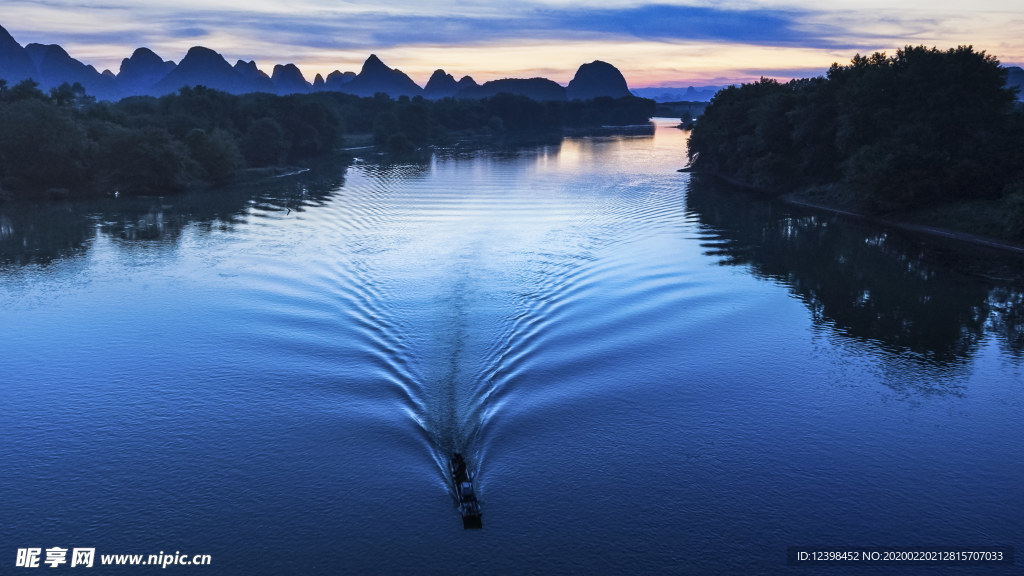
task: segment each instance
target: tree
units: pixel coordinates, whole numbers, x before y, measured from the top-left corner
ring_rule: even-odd
[[[240,169],[244,167],[244,159],[234,138],[226,132],[220,129],[215,129],[209,133],[201,129],[195,128],[186,135],[185,142],[189,150],[191,157],[200,167],[203,179],[208,182],[216,184],[223,184],[235,176]]]
[[[88,168],[94,149],[85,129],[71,114],[48,103],[42,99],[33,96],[0,105],[0,175],[5,183],[5,187],[18,191],[43,191],[54,188],[73,189],[85,188],[91,177]],[[11,91],[20,90],[23,95],[28,92],[22,82]]]
[[[241,140],[241,151],[250,165],[257,166],[267,166],[280,163],[284,158],[290,146],[283,129],[277,121],[269,117],[265,117],[257,120],[251,124]]]
[[[78,81],[71,85],[64,81],[60,86],[50,89],[49,100],[58,106],[72,106],[79,108],[95,102],[95,98],[87,95],[86,90]]]
[[[46,100],[46,95],[38,88],[39,83],[29,78],[20,82],[5,92],[5,101],[11,102],[15,102],[32,99],[35,100]]]
[[[129,194],[151,194],[181,191],[196,181],[202,168],[191,158],[185,145],[171,136],[165,129],[149,127],[139,129],[118,128],[109,132],[101,143],[102,156],[100,163],[109,186],[115,190]]]
[[[888,211],[960,199],[999,197],[1008,183],[1020,173],[1019,149],[1024,145],[1024,131],[1014,131],[1014,92],[1005,87],[1006,73],[996,59],[967,45],[947,50],[908,46],[889,58],[883,53],[854,57],[848,66],[833,65],[825,78],[792,81],[784,85],[768,79],[722,90],[714,97],[689,138],[689,154],[698,167],[732,176],[760,187],[780,189],[839,182],[862,199],[869,209]]]
[[[388,111],[379,113],[374,120],[374,142],[379,145],[387,143],[391,137],[400,131],[400,124],[397,116],[393,111]]]

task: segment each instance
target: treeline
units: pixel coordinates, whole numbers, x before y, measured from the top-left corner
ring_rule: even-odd
[[[201,87],[192,87],[164,97],[131,97],[115,103],[94,101],[80,85],[63,85],[44,94],[31,79],[10,87],[0,79],[0,198],[47,195],[78,196],[118,192],[122,194],[155,194],[225,183],[236,179],[243,170],[276,166],[327,153],[341,146],[346,134],[372,134],[373,142],[394,152],[406,152],[427,144],[443,143],[454,135],[469,132],[490,136],[529,130],[560,130],[566,127],[646,122],[653,112],[654,102],[637,98],[600,98],[585,102],[536,102],[524,97],[505,94],[478,101],[448,99],[439,101],[402,97],[395,101],[382,93],[371,99],[331,92],[289,96],[262,94],[233,95]]]
[[[825,77],[795,80],[782,84],[770,79],[721,90],[710,103],[689,138],[689,154],[695,168],[719,173],[756,187],[780,191],[831,185],[852,196],[859,207],[876,213],[893,212],[942,203],[981,199],[1003,201],[1024,211],[1024,115],[1015,104],[1015,91],[1006,87],[1006,71],[995,58],[968,46],[942,51],[932,48],[909,46],[889,58],[883,53],[855,57],[849,65],[834,64]]]
[[[536,101],[525,96],[504,93],[478,100],[449,98],[433,101],[417,97],[411,99],[404,96],[394,101],[382,93],[371,99],[333,93],[330,98],[350,103],[344,107],[346,122],[353,133],[373,132],[375,143],[392,152],[404,152],[422,145],[447,142],[455,134],[475,133],[491,137],[511,133],[547,131],[560,132],[566,128],[617,126],[646,123],[653,116],[656,105],[654,101],[635,97],[615,98],[603,97],[585,101]]]
[[[159,98],[133,97],[114,103],[94,101],[79,85],[63,85],[45,94],[29,79],[9,89],[0,80],[0,186],[6,194],[21,197],[58,193],[75,196],[109,192],[140,194],[171,192],[196,186],[225,183],[247,167],[263,167],[329,151],[341,142],[343,122],[336,108],[324,101],[257,94],[240,97],[200,87],[182,89],[179,93]]]

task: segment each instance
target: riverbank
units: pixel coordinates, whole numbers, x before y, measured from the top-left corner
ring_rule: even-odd
[[[654,114],[655,102],[633,97],[565,102],[538,102],[522,96],[503,94],[481,100],[444,100],[365,98],[339,93],[321,93],[284,96],[258,94],[233,95],[201,87],[189,88],[159,98],[135,97],[113,103],[92,101],[84,95],[73,103],[46,95],[29,81],[0,95],[0,199],[81,198],[98,195],[159,195],[182,192],[199,187],[219,187],[247,178],[246,172],[300,163],[343,147],[359,147],[372,144],[389,153],[410,154],[434,145],[444,145],[461,134],[500,140],[550,133],[644,123]]]
[[[790,192],[781,192],[768,189],[722,174],[685,168],[678,171],[717,179],[734,188],[791,205],[835,214],[843,217],[867,222],[906,231],[1024,255],[1024,243],[1019,236],[1020,228],[1016,229],[1018,236],[1014,237],[1007,221],[1013,214],[1003,206],[1008,200],[962,202],[936,206],[918,210],[882,215],[873,213],[860,202],[856,195],[838,185],[805,188]]]
[[[884,216],[872,214],[858,205],[851,193],[845,192],[835,186],[804,189],[780,195],[778,199],[788,204],[826,211],[846,217],[862,220],[915,233],[924,234],[1016,253],[1024,255],[1024,242],[1009,235],[1013,230],[1007,230],[1006,213],[1002,208],[1003,200],[964,202],[937,206]]]

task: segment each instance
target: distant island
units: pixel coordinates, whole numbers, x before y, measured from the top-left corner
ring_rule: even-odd
[[[908,46],[889,58],[883,53],[855,57],[849,65],[832,65],[826,76],[780,83],[769,79],[721,90],[712,100],[690,134],[688,151],[693,171],[717,174],[741,185],[780,194],[805,204],[822,205],[862,214],[1018,241],[1024,240],[1024,107],[1018,102],[1020,73],[1002,67],[996,59],[967,45],[947,50]]]
[[[423,89],[400,70],[390,68],[371,54],[358,72],[335,72],[308,83],[296,65],[277,65],[269,77],[251,61],[230,65],[220,54],[206,47],[193,47],[178,64],[165,60],[143,47],[124,60],[118,73],[99,72],[71,57],[61,46],[32,44],[23,47],[0,27],[0,199],[67,198],[103,194],[161,194],[228,183],[240,177],[274,173],[295,162],[337,150],[344,141],[377,145],[382,151],[406,155],[425,145],[449,142],[453,137],[492,140],[530,133],[558,133],[567,128],[645,124],[655,112],[655,102],[632,95],[623,76],[613,65],[598,60],[581,66],[567,87],[543,78],[496,80],[479,84],[468,76],[458,80],[438,69]]]

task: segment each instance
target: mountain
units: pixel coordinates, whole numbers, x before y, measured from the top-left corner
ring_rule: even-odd
[[[86,65],[73,58],[60,46],[55,44],[45,45],[32,43],[26,46],[25,50],[35,65],[37,72],[33,77],[39,84],[41,89],[45,90],[56,87],[64,83],[80,83],[86,90],[89,95],[94,96],[98,99],[115,99],[119,97],[119,88],[116,80],[104,76],[91,65]]]
[[[1006,69],[1008,73],[1007,86],[1019,88],[1017,96],[1018,100],[1024,100],[1024,68],[1014,66],[1012,67],[1007,67]]]
[[[501,93],[506,93],[525,96],[538,101],[566,101],[566,89],[553,81],[543,78],[531,78],[529,79],[505,79],[490,81],[478,86],[464,88],[457,93],[456,97],[462,99],[478,99],[489,98]]]
[[[148,94],[151,88],[175,68],[175,62],[165,61],[151,50],[143,47],[135,50],[131,57],[122,60],[117,79],[120,86],[122,96],[127,96]]]
[[[276,92],[276,88],[273,82],[269,76],[258,68],[255,61],[246,61],[238,60],[233,68],[243,79],[250,92],[257,92],[272,93]]]
[[[364,64],[360,72],[353,80],[342,86],[341,91],[360,96],[373,96],[379,92],[386,93],[392,97],[422,95],[423,90],[405,74],[398,70],[389,68],[375,55],[371,54]]]
[[[607,97],[618,98],[631,96],[625,79],[617,68],[610,64],[602,61],[594,61],[588,64],[584,64],[580,66],[573,79],[566,88],[566,97],[570,100],[587,100],[599,97]]]
[[[359,73],[334,71],[325,78],[318,74],[313,84],[308,83],[295,64],[276,65],[271,77],[261,71],[253,61],[237,61],[233,67],[216,51],[200,46],[192,47],[178,64],[164,60],[148,48],[137,48],[129,58],[123,59],[117,75],[106,69],[101,75],[96,69],[73,58],[59,45],[30,44],[22,48],[5,28],[0,27],[0,77],[12,85],[26,78],[33,78],[44,91],[66,82],[82,84],[88,93],[100,100],[113,100],[136,95],[161,95],[175,93],[183,87],[200,85],[234,94],[261,92],[283,94],[306,93],[313,91],[337,91],[364,97],[386,92],[391,98],[422,96],[437,99],[454,96],[465,99],[487,98],[502,93],[511,93],[542,101],[592,98],[600,96],[620,97],[630,95],[625,80],[615,67],[605,62],[595,61],[581,66],[567,88],[545,78],[495,80],[480,85],[467,75],[456,82],[453,76],[440,69],[434,72],[424,89],[403,72],[387,67],[374,53],[367,58]],[[1010,69],[1012,79],[1024,76],[1020,68]]]
[[[659,103],[684,101],[699,102],[709,102],[717,92],[728,86],[722,85],[695,86],[675,85],[668,85],[667,86],[631,89],[632,93],[640,97],[652,99]],[[1024,100],[1024,68],[1016,66],[1005,67],[1008,73],[1007,86],[1017,86],[1021,89],[1018,95],[1018,100]]]
[[[680,86],[664,86],[660,87],[640,88],[631,90],[632,93],[637,96],[654,100],[660,102],[697,101],[708,102],[721,89],[726,86],[690,86],[686,87]]]
[[[175,69],[169,73],[153,87],[152,92],[157,95],[170,94],[178,91],[181,87],[202,85],[209,88],[235,94],[254,91],[254,87],[218,53],[208,48],[197,46],[190,49]]]
[[[446,74],[444,70],[438,69],[432,75],[424,88],[424,96],[429,99],[434,100],[441,99],[454,96],[460,89],[459,85],[451,74]]]
[[[288,94],[309,93],[311,86],[305,79],[297,66],[293,64],[275,65],[271,78],[277,93],[283,95]]]
[[[35,77],[38,73],[33,62],[25,50],[4,28],[0,26],[0,78],[7,80],[10,87],[25,79]]]
[[[343,73],[337,70],[335,70],[329,74],[325,80],[324,89],[330,91],[345,91],[341,88],[355,79],[357,75],[353,72],[347,72]]]

